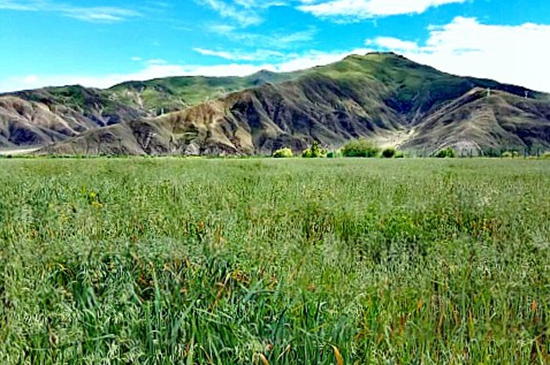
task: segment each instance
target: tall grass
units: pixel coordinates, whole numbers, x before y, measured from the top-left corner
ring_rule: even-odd
[[[173,159],[137,160],[0,160],[0,363],[5,364],[355,364],[507,364],[548,363],[549,358],[550,269],[550,166],[544,161],[496,160],[181,160]]]

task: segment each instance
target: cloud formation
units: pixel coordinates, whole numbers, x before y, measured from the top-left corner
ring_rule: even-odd
[[[76,6],[63,3],[59,3],[46,0],[0,0],[0,10],[23,11],[38,11],[58,13],[63,16],[87,22],[102,23],[110,23],[121,22],[131,18],[142,16],[138,11],[117,7],[91,6]]]
[[[408,14],[419,14],[424,12],[430,8],[453,3],[462,3],[467,0],[327,0],[301,0],[302,5],[298,6],[299,10],[312,14],[318,17],[343,19],[351,21],[377,17]]]
[[[237,27],[221,24],[211,26],[206,29],[207,31],[227,39],[232,42],[236,43],[245,44],[249,47],[265,47],[265,45],[277,49],[287,49],[292,48],[298,45],[309,44],[313,41],[317,33],[317,29],[313,27],[305,30],[290,33],[278,32],[274,32],[269,34],[248,32],[239,30]]]
[[[394,51],[420,63],[427,64],[445,71],[460,75],[494,79],[498,81],[515,84],[543,91],[550,92],[550,74],[547,70],[550,57],[550,50],[547,45],[550,44],[550,25],[541,25],[529,23],[514,26],[506,25],[491,25],[483,24],[474,18],[456,17],[451,23],[441,26],[432,26],[428,27],[429,35],[427,41],[422,44],[408,40],[384,37],[380,37],[367,40],[366,45],[383,50]]]
[[[219,59],[219,63],[214,65],[192,64],[176,64],[159,59],[147,60],[134,57],[134,62],[139,62],[143,68],[137,72],[94,76],[84,75],[39,75],[32,73],[0,80],[0,91],[11,91],[52,85],[79,84],[96,87],[108,87],[121,82],[131,80],[145,80],[158,77],[199,75],[210,76],[244,76],[263,69],[279,72],[287,72],[335,62],[350,54],[364,54],[370,51],[394,51],[420,63],[432,66],[443,71],[459,75],[494,79],[498,81],[519,85],[542,91],[550,92],[550,75],[547,62],[550,57],[550,25],[528,23],[520,25],[493,25],[485,24],[474,18],[456,17],[452,22],[442,25],[431,25],[427,30],[427,40],[422,42],[416,40],[387,37],[383,36],[367,39],[363,48],[326,52],[313,50],[305,51],[297,51],[292,48],[277,48],[276,40],[285,38],[281,35],[264,36],[237,32],[234,28],[226,29],[244,42],[248,39],[252,39],[259,44],[248,51],[244,48],[233,49],[212,47],[194,48],[195,52],[210,57]],[[289,44],[314,36],[311,34],[298,34],[286,34]]]
[[[175,76],[246,76],[261,70],[269,70],[275,72],[287,72],[304,69],[335,62],[351,54],[365,54],[371,50],[360,48],[355,50],[329,52],[311,51],[300,54],[293,54],[278,62],[248,63],[235,62],[209,66],[199,65],[186,65],[170,64],[160,60],[149,60],[144,62],[144,68],[138,72],[126,74],[116,74],[95,76],[77,75],[49,75],[43,76],[29,75],[21,77],[12,77],[5,80],[0,80],[0,92],[6,92],[25,89],[30,89],[48,86],[57,86],[78,84],[89,87],[107,88],[116,84],[131,80],[136,81]]]
[[[229,19],[240,26],[245,27],[252,25],[256,25],[262,22],[263,20],[257,13],[256,11],[252,9],[253,2],[241,1],[237,1],[232,3],[221,0],[196,0],[202,5],[208,7],[219,14],[223,18]]]
[[[286,55],[281,52],[263,49],[259,49],[253,52],[235,51],[225,51],[213,50],[201,48],[195,48],[194,51],[202,55],[211,56],[233,61],[263,61],[273,59],[282,58]]]

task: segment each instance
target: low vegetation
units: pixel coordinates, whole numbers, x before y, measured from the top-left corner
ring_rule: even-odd
[[[358,140],[354,140],[347,143],[342,149],[342,153],[344,157],[364,157],[368,158],[377,157],[381,150],[372,142],[366,139],[360,139]]]
[[[320,147],[319,143],[315,141],[310,148],[307,149],[303,151],[302,156],[302,157],[307,158],[325,158],[328,152],[324,149]]]
[[[276,158],[290,158],[294,157],[294,155],[293,151],[289,148],[284,148],[278,150],[273,153],[273,157]]]
[[[280,162],[269,160],[139,159],[33,160],[1,159],[0,163],[0,363],[7,364],[385,364],[544,364],[549,362],[550,269],[549,226],[550,166],[545,161],[465,159],[456,160],[412,159],[404,163],[385,159],[291,160]]]
[[[452,148],[445,148],[447,149],[443,149],[437,152],[435,155],[436,158],[456,158],[457,156],[457,155],[456,151]]]
[[[520,157],[520,156],[519,152],[515,151],[505,151],[507,152],[503,152],[501,156],[503,158],[516,158]]]
[[[396,157],[397,153],[397,150],[393,148],[387,148],[382,151],[381,156],[384,158],[392,158]]]

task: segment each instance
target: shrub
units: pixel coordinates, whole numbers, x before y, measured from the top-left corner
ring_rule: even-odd
[[[394,158],[397,154],[397,150],[393,148],[387,148],[382,151],[382,157],[387,158]]]
[[[486,157],[491,158],[501,157],[501,153],[496,149],[490,148],[486,149],[483,149],[482,152],[482,156]]]
[[[502,153],[501,157],[504,158],[515,158],[519,157],[519,153],[516,151],[507,151],[503,153]]]
[[[455,158],[456,156],[456,151],[452,148],[445,148],[447,149],[443,149],[437,152],[435,155],[436,158]]]
[[[327,153],[328,152],[324,149],[320,149],[318,141],[315,141],[310,148],[307,149],[302,152],[302,157],[307,158],[318,158],[325,157]]]
[[[395,156],[393,157],[396,158],[404,158],[405,156],[403,152],[401,151],[397,151]]]
[[[331,151],[327,153],[326,157],[329,158],[336,158],[338,157],[338,153],[335,151]]]
[[[545,152],[541,157],[541,158],[546,159],[550,159],[550,152]]]
[[[376,157],[380,151],[375,144],[365,139],[358,139],[360,140],[349,141],[342,149],[342,153],[344,157],[365,157],[369,158]]]
[[[294,157],[293,151],[289,148],[285,148],[277,150],[273,153],[273,157],[276,158],[290,158]]]

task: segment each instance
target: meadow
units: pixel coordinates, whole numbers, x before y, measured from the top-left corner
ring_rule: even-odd
[[[550,362],[550,161],[516,159],[405,159],[401,160],[363,159],[276,160],[136,159],[55,160],[51,159],[0,159],[0,364],[499,364],[545,364]]]

